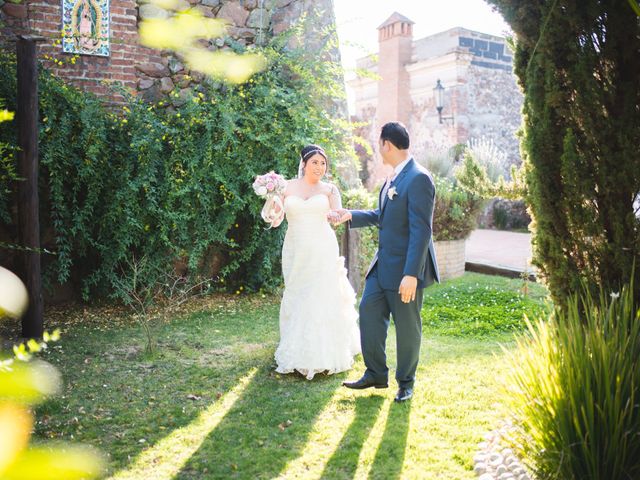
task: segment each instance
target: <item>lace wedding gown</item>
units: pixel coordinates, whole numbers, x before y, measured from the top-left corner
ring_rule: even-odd
[[[344,266],[344,257],[340,257],[336,237],[326,218],[330,208],[328,197],[322,193],[306,199],[290,195],[285,198],[284,205],[288,226],[282,250],[282,264],[285,288],[280,309],[280,342],[275,354],[278,373],[288,373],[296,370],[310,379],[317,373],[326,371],[330,374],[350,370],[355,355],[360,353],[360,342],[357,321],[358,315],[355,309],[356,295],[347,278]]]

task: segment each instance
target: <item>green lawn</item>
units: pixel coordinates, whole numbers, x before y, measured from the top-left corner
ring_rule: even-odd
[[[132,320],[115,315],[107,308],[55,314],[63,329],[63,339],[43,356],[61,370],[65,383],[62,394],[37,410],[36,438],[62,438],[94,445],[108,455],[108,478],[135,479],[277,478],[474,479],[472,459],[478,442],[503,416],[499,385],[505,370],[500,345],[513,346],[511,330],[521,328],[520,313],[539,309],[545,291],[537,284],[527,299],[516,294],[523,282],[468,273],[461,279],[428,289],[425,299],[425,331],[414,399],[406,404],[394,405],[395,384],[387,390],[356,392],[339,386],[345,378],[356,378],[364,371],[361,358],[349,374],[316,377],[312,382],[295,375],[274,374],[273,353],[278,341],[278,298],[253,295],[238,297],[216,296],[194,302],[184,312],[153,325],[160,346],[152,357],[143,356],[144,333]],[[387,345],[391,367],[396,365],[393,328]],[[463,296],[480,300],[481,305],[468,305]],[[491,303],[492,295],[500,299],[501,306]],[[492,314],[480,312],[486,304]]]

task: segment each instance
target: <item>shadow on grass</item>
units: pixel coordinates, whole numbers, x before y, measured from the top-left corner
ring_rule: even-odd
[[[352,422],[334,453],[327,463],[322,474],[321,478],[325,479],[346,478],[353,478],[357,468],[360,451],[369,436],[384,402],[384,397],[375,395],[374,396],[362,397],[357,398],[355,402],[355,416]]]
[[[339,384],[334,377],[316,376],[312,382],[293,374],[283,376],[273,373],[271,364],[263,364],[233,406],[174,478],[185,479],[220,478],[275,478],[282,472],[289,462],[299,456],[306,444],[318,416],[332,397]]]
[[[205,407],[230,390],[252,370],[255,359],[249,359],[249,353],[240,356],[209,344],[201,345],[192,333],[173,341],[167,341],[154,357],[148,358],[140,354],[138,329],[123,329],[103,337],[94,331],[83,338],[75,332],[64,337],[47,359],[57,366],[63,375],[65,390],[62,395],[51,399],[37,408],[37,417],[44,419],[36,426],[36,437],[72,438],[76,441],[94,446],[109,456],[107,474],[129,468],[133,459],[175,431],[192,424]],[[250,355],[261,355],[267,362],[271,351],[261,350]],[[212,358],[211,363],[201,360],[203,356]]]
[[[411,401],[400,404],[391,403],[389,409],[384,432],[376,453],[369,475],[369,479],[380,479],[388,480],[399,479],[401,474],[405,456],[407,438],[409,429],[409,422],[411,407]]]

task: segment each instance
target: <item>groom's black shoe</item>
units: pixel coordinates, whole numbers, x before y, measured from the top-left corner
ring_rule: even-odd
[[[413,394],[413,389],[411,388],[406,388],[400,387],[394,400],[396,402],[404,402],[412,398]]]
[[[384,383],[376,382],[365,376],[356,381],[352,382],[343,382],[343,386],[353,389],[364,389],[373,387],[379,389],[388,388],[388,383]]]

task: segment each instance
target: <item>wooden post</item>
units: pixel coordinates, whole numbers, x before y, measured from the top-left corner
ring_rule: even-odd
[[[43,309],[40,252],[39,200],[38,193],[38,77],[36,53],[36,42],[45,38],[29,35],[19,35],[17,42],[17,116],[19,153],[18,162],[18,173],[21,179],[18,183],[18,212],[19,242],[25,249],[23,253],[23,279],[29,294],[29,306],[22,320],[22,336],[28,338],[41,338],[43,333]]]
[[[350,261],[351,257],[350,238],[350,230],[345,223],[345,228],[342,240],[342,248],[344,260],[345,267],[348,273],[350,272]]]

